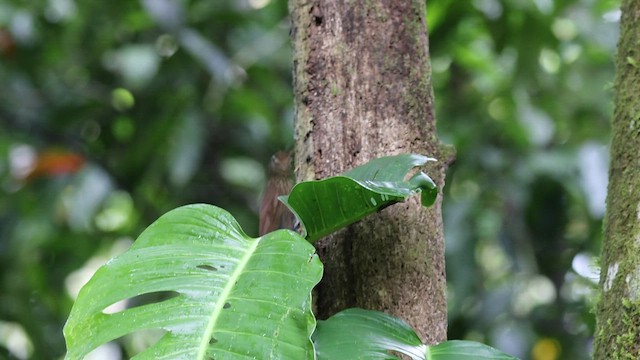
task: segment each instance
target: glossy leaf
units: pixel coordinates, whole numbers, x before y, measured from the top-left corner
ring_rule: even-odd
[[[433,204],[437,195],[437,186],[426,174],[419,172],[408,181],[404,180],[411,169],[436,160],[422,155],[410,154],[378,158],[338,176],[327,178],[322,180],[301,182],[294,187],[289,195],[280,198],[296,215],[303,225],[308,241],[313,242],[319,238],[357,221],[392,204],[405,200],[415,192],[421,192],[421,198],[423,206],[429,206]]]
[[[135,357],[139,359],[313,359],[313,346],[309,337],[316,323],[310,308],[310,291],[321,278],[322,266],[312,246],[297,234],[288,230],[280,230],[256,239],[246,236],[233,217],[221,208],[202,204],[182,207],[167,213],[146,229],[128,251],[105,264],[82,289],[75,303],[64,330],[68,351],[66,359],[81,359],[97,346],[142,329],[161,329],[167,331],[158,342]],[[104,313],[105,308],[121,300],[156,292],[171,292],[177,295],[164,301],[143,305],[112,314]]]
[[[399,359],[389,354],[391,350],[407,355],[414,359],[425,359],[426,346],[422,344],[414,330],[401,320],[381,312],[352,308],[340,312],[334,315],[327,320],[318,322],[317,328],[313,335],[313,339],[316,349],[317,360],[394,359]]]
[[[427,355],[426,359],[437,360],[517,360],[517,358],[506,354],[496,349],[478,342],[457,340],[452,340],[441,343],[437,345],[427,347]]]
[[[317,328],[313,335],[318,360],[344,360],[363,359],[400,360],[395,354],[403,354],[414,360],[518,360],[484,344],[467,341],[448,341],[437,345],[429,346],[422,344],[414,330],[401,320],[382,312],[359,309],[347,309],[333,316],[325,321],[319,321]]]

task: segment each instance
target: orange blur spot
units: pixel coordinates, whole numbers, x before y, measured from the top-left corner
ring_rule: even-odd
[[[0,54],[3,54],[8,56],[12,55],[15,49],[15,43],[11,34],[6,30],[2,28],[0,28]]]
[[[80,155],[74,153],[57,150],[52,150],[41,153],[36,160],[34,166],[28,173],[26,177],[27,180],[31,180],[42,177],[71,174],[80,170],[83,166],[85,162],[85,158]]]

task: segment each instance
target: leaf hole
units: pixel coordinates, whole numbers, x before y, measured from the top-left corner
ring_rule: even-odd
[[[127,336],[131,337],[131,341],[135,343],[141,347],[137,348],[141,351],[152,346],[162,339],[169,331],[161,329],[155,328],[153,329],[143,329],[135,332]],[[133,353],[128,355],[138,355],[134,353],[138,351],[132,349]]]
[[[159,291],[157,292],[152,292],[143,294],[123,300],[117,302],[105,308],[102,312],[104,314],[113,314],[121,312],[130,309],[149,304],[162,302],[167,301],[180,295],[177,291]]]
[[[120,347],[116,341],[112,341],[101,345],[97,347],[87,354],[86,359],[92,358],[98,359],[105,358],[122,358],[122,353]]]
[[[198,265],[196,266],[197,268],[209,271],[218,271],[218,269],[212,265],[202,264],[203,265]]]

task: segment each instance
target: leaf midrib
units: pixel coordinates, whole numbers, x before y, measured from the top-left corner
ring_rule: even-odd
[[[238,279],[242,274],[259,244],[261,238],[251,239],[254,240],[247,249],[246,253],[238,263],[236,269],[232,272],[226,285],[220,295],[213,309],[209,322],[201,340],[197,357],[197,359],[205,359],[206,352],[216,324],[219,318],[227,299],[228,299]]]

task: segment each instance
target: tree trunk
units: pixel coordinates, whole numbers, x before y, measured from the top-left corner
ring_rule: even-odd
[[[613,136],[611,146],[611,163],[609,175],[610,180],[607,201],[607,212],[605,221],[603,250],[601,262],[601,297],[596,311],[597,323],[595,343],[594,360],[613,359],[640,359],[640,148],[640,2],[636,0],[624,0],[622,6],[621,32],[616,63],[617,73],[615,84],[615,108],[612,126]]]
[[[418,153],[438,158],[439,162],[427,170],[442,189],[447,164],[453,156],[450,148],[440,145],[436,136],[424,0],[290,0],[292,31],[296,119],[295,123],[296,147],[295,167],[298,181],[332,176],[377,157],[402,153]],[[444,261],[444,246],[440,196],[432,209],[421,208],[418,197],[414,197],[407,202],[390,207],[336,234],[318,241],[318,251],[325,266],[325,274],[317,293],[318,318],[325,318],[344,308],[358,307],[385,311],[402,318],[413,326],[428,344],[446,340],[446,285]]]

